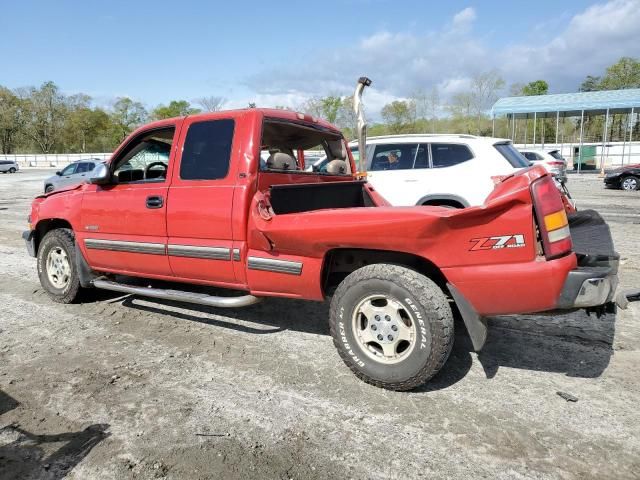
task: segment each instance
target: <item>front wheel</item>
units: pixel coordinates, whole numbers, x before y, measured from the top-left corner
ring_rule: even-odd
[[[13,167],[9,169],[9,173],[13,174],[14,173],[16,172],[16,169]]]
[[[74,237],[71,229],[56,229],[48,232],[44,237],[38,249],[37,268],[40,281],[42,286],[50,297],[55,301],[61,303],[71,303],[77,299],[81,289],[76,266]]]
[[[45,188],[45,193],[49,193],[53,191],[54,190],[54,186],[52,185],[47,185]]]
[[[632,176],[628,176],[624,178],[623,178],[621,182],[621,188],[624,190],[628,191],[632,191],[640,189],[640,182],[638,178],[639,177]]]
[[[341,358],[358,377],[366,382],[382,388],[401,391],[413,389],[433,377],[444,365],[452,348],[454,327],[452,313],[445,294],[432,280],[413,270],[392,264],[374,264],[362,268],[350,274],[339,286],[332,299],[330,313],[330,330]]]

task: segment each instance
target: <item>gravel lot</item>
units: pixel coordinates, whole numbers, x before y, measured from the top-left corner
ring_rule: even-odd
[[[26,170],[14,175],[0,176],[0,478],[92,479],[209,478],[516,478],[640,478],[640,429],[638,365],[640,360],[640,305],[599,319],[579,313],[553,317],[504,317],[491,319],[488,345],[481,354],[473,353],[465,331],[459,327],[452,356],[442,372],[421,390],[408,393],[387,392],[359,382],[340,361],[328,333],[326,304],[273,299],[243,310],[224,311],[97,292],[93,301],[78,305],[56,305],[46,297],[36,277],[35,261],[27,255],[19,233],[25,228],[30,201],[51,171]],[[597,175],[570,176],[569,186],[581,208],[598,208],[610,223],[617,249],[622,254],[621,288],[640,286],[640,192],[605,191]],[[579,398],[577,402],[564,401],[558,390]]]

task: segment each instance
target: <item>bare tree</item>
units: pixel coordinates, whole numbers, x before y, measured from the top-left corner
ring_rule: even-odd
[[[412,101],[415,106],[415,115],[417,119],[423,119],[427,121],[431,121],[431,130],[433,134],[435,131],[436,121],[440,107],[440,97],[438,88],[435,86],[428,92],[422,89],[417,90],[411,97]]]
[[[476,75],[472,80],[470,91],[467,98],[459,97],[457,100],[458,105],[468,103],[471,110],[469,113],[476,117],[476,133],[480,133],[482,120],[485,116],[487,111],[498,98],[498,93],[505,87],[505,83],[496,69]]]
[[[208,112],[216,112],[221,110],[227,99],[225,97],[217,96],[203,96],[205,97],[200,97],[192,101],[201,107],[202,107],[203,111]]]

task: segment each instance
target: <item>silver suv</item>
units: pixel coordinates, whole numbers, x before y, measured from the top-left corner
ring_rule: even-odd
[[[14,160],[0,160],[0,172],[5,173],[14,173],[18,171],[19,167],[18,163]]]
[[[44,190],[46,194],[60,188],[82,183],[90,177],[90,172],[92,172],[97,165],[105,161],[97,159],[91,158],[93,159],[82,159],[74,162],[65,167],[63,170],[59,171],[53,176],[47,178],[44,182]]]

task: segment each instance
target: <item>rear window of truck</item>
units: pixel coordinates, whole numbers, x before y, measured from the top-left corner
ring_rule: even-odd
[[[191,124],[186,137],[180,167],[180,178],[186,180],[212,180],[225,178],[228,172],[230,160],[235,122],[231,118],[222,120],[204,121]]]
[[[496,149],[509,163],[512,167],[517,168],[524,168],[529,166],[529,161],[510,143],[499,143],[494,145]]]

